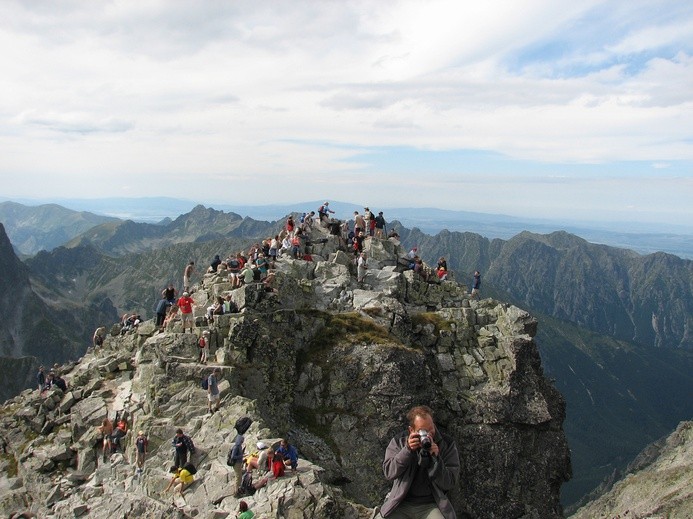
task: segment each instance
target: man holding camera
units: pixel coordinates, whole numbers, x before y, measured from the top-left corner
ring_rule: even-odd
[[[453,439],[436,430],[431,409],[425,406],[418,406],[411,409],[407,415],[409,423],[408,431],[392,439],[387,448],[383,464],[384,473],[386,478],[393,481],[393,486],[380,511],[382,517],[394,519],[456,519],[456,514],[446,494],[457,485],[460,467],[458,451]]]

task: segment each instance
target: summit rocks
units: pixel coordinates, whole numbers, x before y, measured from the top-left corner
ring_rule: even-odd
[[[390,488],[380,468],[389,439],[404,429],[407,409],[422,403],[433,408],[437,425],[457,441],[461,458],[460,484],[450,495],[459,517],[562,517],[558,490],[571,475],[569,452],[562,428],[565,412],[563,399],[544,376],[534,338],[538,322],[523,310],[494,300],[469,301],[468,288],[453,281],[430,284],[400,264],[404,252],[397,241],[365,240],[369,271],[363,284],[357,284],[352,256],[339,250],[338,238],[315,228],[311,235],[313,262],[281,257],[269,285],[258,283],[232,290],[224,271],[206,275],[193,294],[197,327],[210,330],[211,364],[197,364],[197,334],[181,334],[179,325],[158,334],[152,322],[144,322],[134,333],[108,336],[102,348],[91,350],[77,363],[60,368],[69,388],[41,394],[28,390],[6,403],[0,415],[5,452],[0,459],[0,510],[5,514],[30,508],[42,517],[231,517],[239,501],[233,494],[233,471],[224,463],[235,436],[232,426],[241,415],[254,419],[246,435],[246,453],[259,441],[274,445],[283,436],[299,449],[299,471],[271,482],[246,500],[260,517],[369,518]],[[198,468],[195,482],[180,499],[162,494],[172,459],[171,439],[179,426],[192,437],[198,450],[192,459]],[[99,421],[118,412],[126,414],[131,428],[123,442],[125,450],[104,462],[94,449]],[[221,410],[211,416],[199,381],[215,366],[221,367]],[[205,309],[216,296],[230,294],[241,312],[216,317],[213,323],[205,322]],[[140,428],[149,436],[149,455],[142,475],[134,471],[134,437]]]

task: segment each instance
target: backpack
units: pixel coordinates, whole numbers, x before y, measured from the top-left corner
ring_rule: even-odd
[[[253,495],[256,491],[256,490],[253,484],[252,475],[250,471],[246,471],[243,476],[240,487],[238,491],[238,495]]]
[[[239,418],[236,422],[234,426],[239,435],[243,435],[249,428],[252,423],[252,419],[246,416],[245,417]]]
[[[199,342],[198,341],[199,348],[205,348],[207,344],[206,345],[206,341],[204,337],[200,337]]]
[[[240,263],[237,259],[234,259],[230,260],[228,265],[230,269],[234,270],[240,268]]]
[[[243,460],[243,448],[241,445],[238,452],[238,456],[234,456],[236,448],[236,445],[234,444],[229,452],[227,456],[227,460],[226,462],[228,466],[234,466],[236,462]]]
[[[206,376],[202,378],[201,385],[201,386],[204,390],[208,390],[208,377]]]
[[[188,471],[190,474],[195,475],[197,472],[196,467],[190,462],[185,465],[182,468]]]

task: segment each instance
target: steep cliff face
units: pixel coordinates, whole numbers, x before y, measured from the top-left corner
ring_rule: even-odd
[[[580,509],[571,517],[575,519],[589,519],[595,517],[653,517],[684,518],[693,517],[693,441],[693,422],[682,422],[672,434],[649,446],[625,469],[623,478],[607,488],[597,489],[596,493],[604,493]]]
[[[450,493],[459,517],[560,517],[559,488],[570,476],[569,451],[561,428],[565,410],[561,396],[544,377],[534,339],[538,322],[521,309],[492,300],[470,301],[465,287],[452,282],[428,283],[397,265],[403,251],[396,242],[368,240],[369,268],[365,283],[355,283],[351,258],[338,250],[337,239],[324,234],[312,251],[316,262],[281,258],[270,286],[254,284],[233,291],[223,273],[206,275],[194,297],[198,325],[210,329],[214,362],[223,367],[223,411],[205,419],[205,395],[198,383],[206,368],[196,362],[196,335],[180,333],[180,324],[159,335],[150,321],[129,335],[109,337],[104,348],[87,354],[77,365],[64,368],[72,390],[65,395],[57,390],[41,396],[27,391],[7,404],[1,417],[3,430],[11,430],[6,466],[10,473],[0,497],[3,512],[26,506],[70,518],[84,505],[92,514],[102,512],[133,513],[135,509],[162,518],[167,505],[159,494],[175,427],[183,427],[198,444],[199,481],[176,507],[176,513],[190,515],[216,513],[218,518],[237,508],[224,462],[233,437],[230,424],[242,413],[255,418],[245,444],[285,436],[298,447],[302,460],[298,475],[273,481],[247,500],[255,511],[278,517],[369,517],[372,507],[381,503],[389,486],[382,476],[381,462],[388,440],[405,429],[404,415],[411,406],[424,403],[435,409],[437,425],[458,442],[462,464],[459,486]],[[135,428],[149,433],[151,459],[139,480],[119,457],[112,466],[97,463],[92,448],[96,426],[108,411],[129,410]],[[242,312],[218,316],[210,326],[202,321],[206,306],[217,295],[230,293]],[[103,477],[113,478],[112,485],[97,485]]]
[[[2,297],[0,301],[0,311],[7,322],[16,324],[12,327],[0,327],[0,343],[2,347],[0,354],[7,356],[19,356],[25,352],[25,337],[16,333],[17,325],[23,321],[24,308],[28,305],[34,305],[34,300],[26,267],[18,260],[3,227],[0,223],[0,267],[1,271],[0,280],[0,293]]]
[[[355,290],[352,300],[354,313],[333,315],[328,312],[278,310],[267,320],[252,311],[233,320],[229,337],[238,371],[234,378],[244,396],[262,395],[257,404],[283,430],[301,429],[295,441],[305,449],[320,454],[320,462],[347,493],[372,507],[379,503],[389,488],[381,473],[382,454],[391,437],[404,429],[404,416],[409,408],[424,401],[435,409],[440,427],[457,440],[463,460],[460,484],[452,499],[460,513],[473,517],[520,517],[534,512],[539,517],[560,517],[559,486],[570,477],[568,448],[561,427],[565,414],[563,400],[543,377],[539,356],[532,338],[537,322],[521,310],[490,300],[470,304],[463,289],[437,297],[435,288],[406,273],[401,278],[388,282],[393,290],[403,281],[404,300],[382,296],[367,296]],[[409,305],[407,299],[418,300],[419,305]]]
[[[73,342],[65,334],[61,327],[55,324],[59,319],[59,312],[52,309],[35,293],[30,280],[28,270],[17,258],[2,225],[0,224],[0,294],[0,314],[3,318],[4,326],[0,327],[0,355],[17,358],[27,356],[37,357],[43,362],[49,363],[74,356]],[[6,398],[11,393],[7,393],[7,388],[1,388],[0,394]]]
[[[33,368],[37,368],[39,363],[51,364],[73,358],[83,353],[97,324],[102,321],[111,322],[117,318],[117,313],[108,299],[92,303],[88,298],[75,298],[73,294],[58,295],[59,287],[43,285],[38,277],[31,278],[29,269],[16,257],[8,238],[0,224],[0,313],[3,317],[3,325],[0,329],[0,356],[18,358],[33,357]],[[0,368],[4,379],[11,379],[12,383],[0,386],[0,397],[6,398],[24,387],[25,372],[18,376],[7,363]],[[49,269],[53,266],[46,263],[45,268]]]

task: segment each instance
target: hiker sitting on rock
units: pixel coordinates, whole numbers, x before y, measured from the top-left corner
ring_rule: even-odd
[[[124,314],[121,320],[121,330],[119,334],[124,335],[133,328],[134,322],[136,318],[136,314]]]
[[[118,421],[118,422],[111,436],[112,450],[115,451],[120,447],[120,441],[127,433],[128,429],[128,425],[126,420],[122,419]]]
[[[61,391],[66,392],[67,390],[67,385],[65,381],[57,374],[52,370],[48,373],[48,378],[46,384],[46,391],[54,387],[54,386],[60,389]]]
[[[223,309],[225,314],[234,313],[238,313],[239,310],[237,305],[236,304],[233,300],[232,296],[228,293],[224,302],[224,307]]]
[[[194,475],[196,472],[195,466],[188,462],[184,467],[180,468],[173,466],[170,467],[170,473],[174,474],[166,488],[163,493],[167,492],[173,487],[174,492],[179,494],[182,498],[183,491],[194,482]]]
[[[239,504],[239,510],[236,515],[237,519],[252,519],[255,517],[253,512],[249,508],[248,503],[242,500]]]
[[[421,259],[417,257],[414,263],[413,271],[417,273],[427,282],[429,281],[429,273],[426,267]]]
[[[249,454],[244,459],[247,470],[259,469],[262,473],[267,470],[267,457],[269,449],[267,445],[264,442],[260,441],[256,444],[257,449]]]
[[[216,273],[219,266],[222,262],[219,255],[215,255],[215,256],[210,265],[208,269],[209,274],[210,273]]]
[[[215,302],[207,308],[206,316],[209,323],[214,321],[214,315],[222,315],[224,312],[224,301],[221,296],[217,296]]]
[[[445,281],[447,278],[448,270],[447,263],[444,257],[441,257],[438,262],[437,264],[437,268],[436,273],[438,277],[441,281]]]
[[[243,268],[244,269],[240,272],[240,276],[242,280],[242,284],[247,285],[251,284],[254,279],[254,271],[252,263],[248,262]]]
[[[285,470],[285,461],[282,454],[276,451],[272,451],[271,453],[268,453],[268,461],[269,469],[274,477],[275,478],[279,478],[284,476]]]
[[[179,307],[175,304],[170,307],[167,315],[164,321],[163,325],[163,329],[170,330],[178,317]]]

